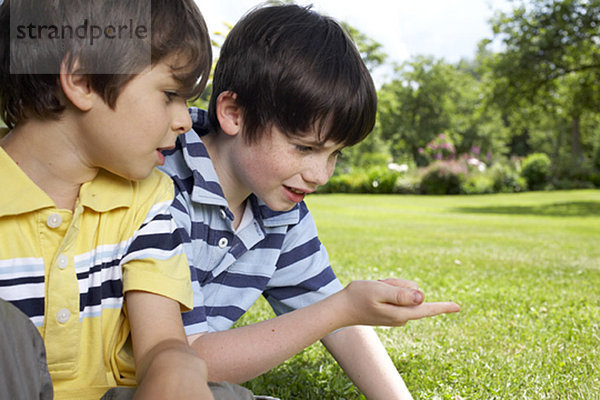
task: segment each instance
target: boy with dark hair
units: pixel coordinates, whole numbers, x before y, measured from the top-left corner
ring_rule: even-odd
[[[270,369],[320,339],[363,393],[370,399],[388,399],[410,398],[410,394],[374,331],[361,325],[403,325],[405,321],[459,310],[455,303],[422,303],[423,295],[414,282],[397,280],[351,282],[344,290],[330,267],[326,250],[319,241],[315,225],[303,199],[330,178],[341,149],[362,141],[373,128],[376,112],[376,92],[371,78],[355,46],[336,21],[294,4],[254,9],[235,25],[223,44],[215,72],[209,110],[210,124],[202,110],[190,110],[198,133],[193,130],[178,138],[176,148],[167,152],[163,170],[174,178],[176,197],[172,207],[173,216],[184,232],[185,247],[191,267],[195,309],[183,315],[189,342],[209,365],[209,379],[219,381],[244,382]],[[279,317],[240,328],[229,329],[262,293]]]
[[[0,97],[2,117],[11,131],[0,140],[0,181],[4,190],[0,200],[0,332],[0,384],[3,398],[19,399],[50,398],[71,399],[97,399],[112,388],[137,386],[137,398],[213,398],[208,390],[206,364],[187,344],[180,312],[193,306],[189,267],[169,209],[173,196],[172,180],[154,168],[165,161],[161,151],[173,147],[176,136],[192,128],[185,99],[196,96],[204,90],[211,64],[211,45],[202,16],[192,0],[88,1],[5,0],[0,7]]]

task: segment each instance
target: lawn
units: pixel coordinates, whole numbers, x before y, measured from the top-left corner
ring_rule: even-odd
[[[563,192],[539,192],[478,196],[451,196],[315,195],[308,199],[323,242],[328,249],[333,267],[344,285],[354,279],[401,277],[417,281],[430,301],[454,300],[462,306],[461,313],[411,322],[402,328],[377,330],[415,399],[600,399],[600,190]],[[247,384],[256,393],[270,394],[285,399],[363,399],[360,394],[318,342],[281,366]],[[262,300],[243,318],[242,323],[249,323],[273,315]]]

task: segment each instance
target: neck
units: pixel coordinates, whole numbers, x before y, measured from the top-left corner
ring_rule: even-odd
[[[237,227],[241,221],[245,207],[245,202],[247,198],[251,193],[241,181],[235,173],[235,170],[231,164],[229,154],[230,154],[229,143],[237,138],[232,138],[226,135],[213,132],[201,138],[206,147],[218,177],[229,208],[234,215],[234,227]]]
[[[5,137],[0,140],[0,144],[6,152],[37,186],[41,188],[55,203],[57,208],[73,210],[75,206],[81,185],[86,182],[92,180],[96,175],[99,169],[87,167],[81,158],[73,140],[67,133],[69,132],[60,121],[40,121],[35,120],[25,122],[19,125]]]

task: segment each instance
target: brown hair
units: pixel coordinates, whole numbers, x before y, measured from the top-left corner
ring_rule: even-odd
[[[239,21],[228,35],[221,49],[213,79],[213,90],[209,107],[209,117],[213,126],[220,128],[216,115],[216,100],[221,92],[230,91],[237,95],[236,101],[243,109],[245,138],[250,142],[257,140],[270,124],[274,124],[289,136],[306,134],[313,128],[317,127],[320,141],[330,140],[349,146],[360,142],[372,131],[375,122],[377,106],[376,91],[371,77],[354,43],[338,23],[331,18],[320,15],[307,7],[292,5],[278,5],[254,9]]]
[[[73,72],[87,75],[92,89],[102,96],[109,106],[114,107],[122,88],[147,66],[159,62],[168,56],[176,55],[183,65],[172,66],[174,75],[186,90],[182,94],[187,98],[197,98],[206,86],[212,62],[211,43],[203,17],[193,0],[106,0],[100,1],[78,0],[56,0],[52,1],[26,0],[5,0],[0,9],[0,109],[4,122],[11,128],[20,121],[34,116],[42,119],[59,118],[65,106],[61,93],[59,79],[60,68],[64,61],[71,71],[74,61],[78,61],[79,69]],[[36,37],[35,45],[20,46],[17,53],[16,41],[23,32],[35,35],[44,32],[43,27],[56,27],[75,26],[92,19],[95,27],[104,27],[105,36],[115,31],[111,28],[131,24],[131,16],[147,15],[151,24],[145,37],[140,34],[140,41],[114,40],[104,37],[90,43],[90,37],[71,36],[70,40],[55,40],[49,35]],[[32,19],[36,16],[43,16],[44,25],[35,30],[27,32],[28,26],[22,26],[20,31],[11,31],[11,18]],[[41,65],[45,69],[38,74]]]

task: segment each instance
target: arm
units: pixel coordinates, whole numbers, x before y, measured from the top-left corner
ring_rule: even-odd
[[[337,332],[322,339],[323,343],[346,373],[364,395],[371,400],[379,399],[386,400],[413,400],[411,395],[388,354],[375,332],[372,328],[363,326],[352,326]]]
[[[423,294],[417,290],[414,282],[399,280],[353,282],[341,291],[319,302],[266,321],[227,331],[188,336],[191,345],[207,363],[210,381],[226,381],[234,383],[244,382],[273,368],[313,343],[339,328],[355,325],[374,325],[401,326],[409,320],[418,319],[439,314],[458,311],[458,306],[453,303],[423,303]]]
[[[207,384],[207,372],[206,365],[188,345],[185,336],[181,319],[179,302],[161,296],[139,291],[131,291],[126,293],[126,301],[131,330],[138,385],[135,396],[136,399],[162,399],[166,398],[189,399],[213,399]]]

